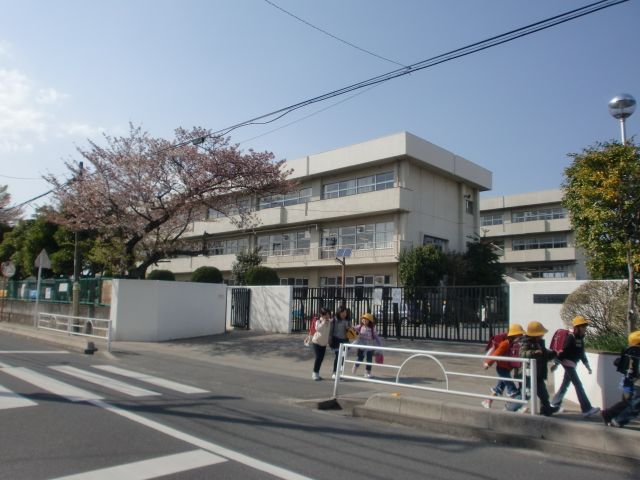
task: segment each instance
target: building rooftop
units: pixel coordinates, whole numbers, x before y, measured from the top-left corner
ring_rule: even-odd
[[[512,195],[483,198],[480,201],[480,211],[486,211],[522,207],[535,205],[556,204],[561,202],[563,197],[563,192],[560,188],[541,191],[517,194]]]

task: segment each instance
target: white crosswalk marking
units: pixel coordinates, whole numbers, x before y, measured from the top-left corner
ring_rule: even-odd
[[[208,466],[227,461],[228,460],[203,450],[196,450],[188,452],[161,457],[112,467],[58,478],[53,480],[109,480],[113,479],[124,480],[146,480]]]
[[[88,371],[83,370],[70,366],[51,366],[50,368],[82,380],[102,386],[102,387],[117,391],[133,397],[156,396],[160,395],[160,393],[138,387],[101,375]]]
[[[193,394],[208,393],[208,391],[203,389],[182,384],[169,380],[128,370],[113,366],[107,365],[102,365],[100,366],[94,366],[94,368],[134,379],[157,386],[182,393]]]
[[[0,410],[7,409],[25,407],[37,405],[37,403],[30,400],[20,395],[15,393],[8,389],[0,385]]]
[[[92,392],[78,388],[23,367],[4,367],[1,372],[8,374],[42,389],[65,398],[73,402],[93,400],[100,400],[102,397]]]

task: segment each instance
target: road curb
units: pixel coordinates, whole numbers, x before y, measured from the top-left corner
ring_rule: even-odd
[[[633,466],[640,465],[640,436],[637,431],[610,428],[598,423],[590,422],[581,423],[564,419],[489,410],[481,408],[415,397],[408,397],[385,394],[376,394],[369,398],[364,405],[354,406],[352,415],[427,429],[431,432],[475,439],[589,460],[611,461],[612,457],[621,463]]]

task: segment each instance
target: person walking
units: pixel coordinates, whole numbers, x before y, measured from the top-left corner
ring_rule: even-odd
[[[548,331],[539,321],[532,321],[527,325],[526,334],[521,340],[520,357],[535,360],[536,365],[537,395],[541,403],[540,413],[546,416],[550,416],[558,411],[551,406],[549,399],[549,394],[545,383],[548,372],[547,363],[555,358],[556,354],[555,352],[546,348],[543,337]]]
[[[582,384],[577,372],[577,365],[579,361],[583,362],[589,374],[593,374],[591,368],[588,362],[584,348],[584,339],[586,332],[588,322],[584,317],[579,315],[572,320],[573,332],[567,335],[562,349],[558,354],[550,370],[553,371],[561,364],[564,369],[564,376],[560,387],[553,397],[550,403],[554,410],[559,410],[565,395],[570,385],[573,384],[579,402],[583,417],[586,418],[599,412],[600,408],[592,406],[585,392]]]
[[[505,391],[509,397],[514,398],[519,394],[520,390],[513,381],[511,381],[513,368],[518,369],[520,363],[504,361],[496,361],[489,359],[484,364],[484,368],[488,370],[495,361],[496,365],[496,372],[501,379],[497,383],[491,390],[492,396],[502,396]],[[518,356],[520,345],[518,341],[526,333],[520,324],[512,323],[509,328],[506,339],[499,343],[495,349],[491,352],[491,356],[499,357]],[[491,408],[493,400],[487,399],[482,401],[483,408]]]
[[[616,365],[618,369],[624,376],[622,380],[622,385],[624,394],[622,400],[609,408],[602,410],[601,415],[605,424],[614,427],[623,427],[640,414],[640,330],[629,333],[628,340],[628,347],[617,361]]]
[[[335,351],[335,356],[333,364],[332,379],[336,379],[336,373],[338,364],[338,360],[340,345],[344,343],[348,343],[349,341],[347,337],[347,331],[351,326],[351,314],[349,309],[342,305],[338,310],[335,317],[332,321],[330,340],[330,347]]]
[[[331,312],[324,308],[320,308],[320,315],[315,324],[315,332],[312,337],[311,341],[315,356],[313,368],[312,379],[316,381],[323,380],[320,376],[320,369],[326,352],[327,344],[328,346],[331,327]]]
[[[380,345],[380,339],[379,339],[375,329],[375,321],[373,315],[370,313],[364,313],[361,317],[359,325],[355,327],[359,334],[355,343],[369,346]],[[366,358],[367,365],[365,367],[365,372],[364,376],[367,378],[371,378],[371,374],[374,351],[374,349],[358,349],[357,354],[357,362],[362,362]],[[356,374],[359,367],[359,363],[355,363],[352,368],[352,373]]]

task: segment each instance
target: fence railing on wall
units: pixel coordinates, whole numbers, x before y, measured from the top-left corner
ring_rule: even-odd
[[[111,305],[111,290],[112,286],[111,279],[105,278],[87,278],[79,280],[80,288],[80,303],[87,305]],[[73,281],[69,279],[42,279],[40,289],[39,302],[44,303],[55,303],[68,304],[72,303],[73,289]],[[37,284],[35,280],[13,281],[7,283],[6,288],[2,293],[4,298],[10,300],[35,301],[37,296]]]
[[[376,319],[378,332],[385,337],[394,336],[398,338],[447,340],[470,342],[485,342],[497,331],[508,328],[508,289],[504,286],[432,287],[407,288],[399,287],[370,287],[356,286],[347,288],[333,287],[318,288],[298,287],[293,288],[292,311],[292,319],[293,331],[307,331],[310,321],[318,312],[321,307],[334,311],[342,305],[350,309],[353,321],[357,322],[361,315],[366,312],[373,313]]]

